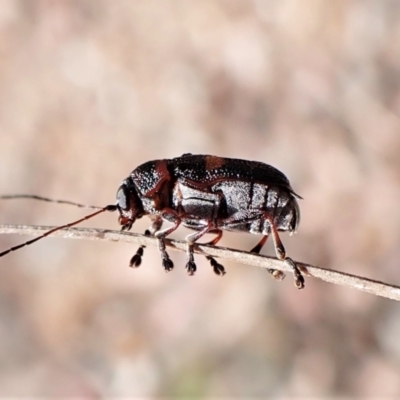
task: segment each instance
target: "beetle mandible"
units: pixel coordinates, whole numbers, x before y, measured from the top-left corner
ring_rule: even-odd
[[[144,234],[157,238],[163,268],[167,271],[173,270],[173,263],[166,250],[165,239],[181,225],[195,231],[186,237],[187,247],[187,258],[186,269],[189,275],[194,275],[196,268],[194,257],[194,244],[204,235],[209,233],[217,235],[209,244],[215,245],[221,239],[223,231],[244,232],[263,235],[262,239],[250,252],[259,253],[271,234],[278,259],[283,260],[292,268],[296,286],[301,290],[304,286],[304,278],[295,263],[287,256],[278,231],[296,232],[300,219],[300,211],[296,198],[302,198],[294,192],[286,176],[274,167],[260,162],[206,155],[195,155],[188,153],[176,158],[150,161],[137,167],[122,183],[117,192],[117,202],[79,220],[53,229],[34,239],[0,253],[0,257],[42,238],[57,230],[75,225],[105,211],[118,211],[121,230],[130,230],[135,221],[144,216],[150,216],[151,226]],[[141,264],[144,246],[140,246],[136,253],[130,260],[130,266],[137,267]],[[207,256],[216,274],[223,275],[226,271],[213,257]],[[274,270],[269,270],[275,278],[282,279],[284,273]],[[172,226],[162,229],[163,222],[170,222]]]

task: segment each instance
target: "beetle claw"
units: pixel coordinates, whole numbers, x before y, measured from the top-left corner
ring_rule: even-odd
[[[142,259],[143,254],[145,246],[140,246],[137,251],[135,255],[131,258],[129,265],[131,267],[137,268],[138,267],[141,265]]]
[[[219,276],[222,276],[226,274],[226,272],[224,266],[218,263],[213,257],[209,256],[205,257],[209,260],[215,274]]]
[[[162,263],[163,267],[166,272],[170,272],[174,267],[174,265],[171,259],[167,257],[168,258],[163,258]]]
[[[295,275],[295,281],[294,283],[297,289],[301,290],[302,289],[305,287],[305,281],[303,276],[301,275],[297,277]]]
[[[215,263],[217,264],[213,266],[213,270],[216,275],[221,276],[225,275],[226,273],[224,266],[218,263]]]
[[[197,269],[197,267],[194,261],[193,260],[189,260],[186,265],[186,269],[188,273],[189,276],[193,276],[195,273]]]
[[[305,286],[305,282],[304,277],[301,272],[297,266],[291,258],[286,258],[284,261],[293,269],[294,281],[294,286],[300,290],[304,288]]]
[[[270,273],[274,279],[278,280],[280,281],[284,279],[286,275],[285,274],[283,271],[281,271],[273,269],[267,269],[268,273]]]
[[[130,267],[135,268],[139,267],[140,266],[142,261],[142,257],[138,254],[135,254],[131,259],[129,265]]]

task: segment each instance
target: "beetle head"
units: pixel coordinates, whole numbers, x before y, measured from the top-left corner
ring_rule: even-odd
[[[132,181],[127,179],[123,183],[119,188],[116,195],[117,199],[117,208],[120,214],[119,218],[119,222],[122,226],[121,230],[130,230],[135,220],[142,217],[144,213],[142,202],[139,196],[135,186]]]

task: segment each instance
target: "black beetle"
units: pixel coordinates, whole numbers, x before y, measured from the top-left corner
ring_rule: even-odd
[[[278,258],[287,262],[293,270],[296,286],[300,289],[304,287],[304,279],[299,269],[291,259],[286,257],[286,252],[277,232],[282,231],[295,232],[300,220],[300,212],[296,197],[301,198],[293,190],[285,175],[272,166],[259,162],[205,155],[184,154],[180,157],[146,162],[135,169],[122,183],[117,192],[117,203],[106,207],[75,222],[55,228],[36,238],[0,253],[0,257],[12,251],[43,238],[56,230],[75,225],[102,212],[118,210],[121,230],[130,230],[135,220],[147,215],[153,220],[151,226],[144,234],[158,238],[163,267],[167,271],[172,270],[173,264],[167,252],[164,239],[181,225],[196,231],[186,237],[187,247],[187,261],[186,268],[190,276],[197,271],[193,253],[194,243],[207,233],[212,233],[218,235],[209,244],[215,244],[221,239],[223,230],[256,234],[262,234],[263,238],[251,251],[258,254],[271,233]],[[207,256],[215,272],[219,275],[225,274],[224,268],[212,256]],[[136,267],[140,265],[144,246],[141,246],[131,260],[130,265]],[[281,279],[285,274],[274,270],[269,270],[276,278]],[[164,221],[172,223],[170,227],[160,230]]]

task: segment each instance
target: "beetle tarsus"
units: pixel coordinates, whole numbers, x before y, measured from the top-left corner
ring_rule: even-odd
[[[226,274],[226,272],[224,266],[218,263],[213,257],[209,256],[205,257],[209,260],[215,274],[219,276],[222,276]]]
[[[162,260],[162,264],[165,271],[167,272],[171,271],[174,267],[174,265],[168,254],[165,249],[166,249],[165,241],[163,236],[159,236],[158,239],[159,250],[161,254]]]
[[[299,277],[295,277],[295,283],[294,283],[297,289],[302,290],[300,289],[304,289],[305,285],[305,281],[303,276],[301,275],[297,276]]]
[[[144,252],[145,245],[141,245],[137,250],[135,254],[131,259],[129,265],[130,267],[135,268],[139,267],[141,265]],[[148,237],[152,235],[151,234],[150,230],[146,229],[144,233],[144,236]]]
[[[284,272],[274,269],[267,269],[267,272],[271,274],[274,279],[279,281],[283,280],[286,276]],[[249,252],[259,254],[261,250],[267,241],[269,236],[270,235],[264,235],[260,242]],[[279,253],[277,249],[278,257],[282,257],[282,250],[281,248]],[[283,248],[283,256],[285,252]],[[281,243],[280,247],[283,247]]]
[[[135,254],[131,259],[129,265],[131,267],[137,268],[138,267],[141,265],[142,259],[143,254],[145,246],[143,245],[141,246],[140,246]]]
[[[163,267],[166,272],[170,272],[174,267],[174,265],[171,259],[167,256],[168,257],[163,257],[162,262]]]
[[[194,243],[189,242],[187,245],[187,251],[188,261],[185,268],[186,268],[187,271],[189,276],[193,276],[195,273],[197,269],[197,267],[194,261],[194,253],[193,255],[194,248]]]
[[[195,260],[189,260],[186,265],[186,269],[188,273],[189,276],[193,276],[195,273],[197,269],[197,267],[194,261]]]
[[[301,290],[302,289],[305,287],[305,282],[304,277],[299,269],[295,263],[291,258],[285,258],[285,260],[284,260],[293,270],[294,280],[294,284],[296,287],[297,288]]]
[[[286,275],[285,274],[284,272],[279,270],[273,269],[267,269],[267,272],[270,273],[275,280],[279,280],[280,281],[284,279]]]
[[[140,254],[136,253],[131,259],[129,265],[129,267],[134,268],[136,268],[140,266],[142,261],[142,258]],[[141,248],[138,249],[138,250],[139,251]]]

